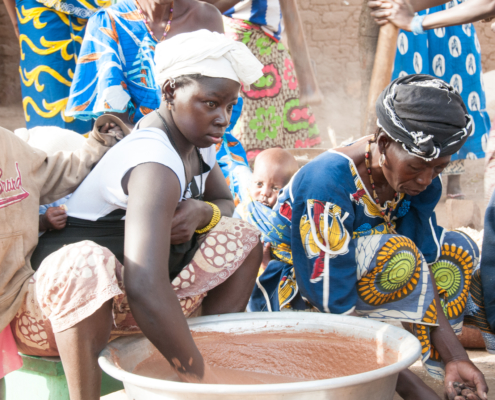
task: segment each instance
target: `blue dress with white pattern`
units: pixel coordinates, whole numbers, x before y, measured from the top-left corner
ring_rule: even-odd
[[[419,35],[404,31],[400,31],[397,43],[397,49],[392,80],[404,75],[417,73],[428,74],[438,77],[452,85],[460,93],[475,124],[474,132],[458,153],[454,154],[451,160],[484,158],[489,131],[491,126],[489,117],[485,108],[486,104],[482,73],[480,44],[474,27],[471,23],[457,26],[428,30],[425,34]],[[453,0],[449,3],[419,12],[420,15],[429,14],[451,8],[463,1]]]

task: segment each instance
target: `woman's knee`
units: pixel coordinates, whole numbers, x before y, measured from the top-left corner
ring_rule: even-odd
[[[242,265],[246,265],[248,268],[252,268],[256,271],[258,271],[262,261],[263,253],[263,246],[261,242],[262,241],[258,241],[254,248],[253,248],[248,256]]]

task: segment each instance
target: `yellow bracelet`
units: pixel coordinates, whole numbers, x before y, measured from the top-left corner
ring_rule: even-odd
[[[195,230],[196,233],[201,234],[209,231],[217,225],[221,218],[221,213],[219,207],[214,204],[210,202],[204,202],[207,204],[211,206],[213,210],[213,215],[211,219],[209,224],[203,228]]]

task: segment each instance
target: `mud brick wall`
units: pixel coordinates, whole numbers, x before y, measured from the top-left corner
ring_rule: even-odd
[[[362,0],[298,0],[300,10],[311,57],[315,64],[319,83],[326,101],[314,109],[325,146],[329,144],[327,127],[334,129],[339,142],[347,138],[359,136],[360,116],[360,74],[358,40],[358,24]],[[18,43],[3,2],[0,2],[0,61],[0,107],[21,107],[20,77],[18,72],[19,58],[19,50]],[[476,25],[482,49],[484,72],[495,69],[495,34],[490,29],[490,24],[477,23]]]
[[[0,93],[0,106],[5,106],[19,104],[21,103],[20,80],[18,71],[19,65],[19,44],[9,17],[3,2],[0,5]]]

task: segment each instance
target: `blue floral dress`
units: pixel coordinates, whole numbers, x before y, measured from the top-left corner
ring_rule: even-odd
[[[442,188],[440,178],[436,178],[427,189],[418,196],[400,195],[400,200],[392,212],[393,226],[398,234],[392,234],[382,218],[379,210],[358,174],[354,162],[342,153],[330,150],[303,167],[280,193],[274,210],[249,212],[248,220],[260,228],[264,241],[271,241],[273,259],[258,279],[248,306],[249,311],[315,310],[328,313],[343,314],[355,311],[362,316],[388,321],[392,320],[410,323],[423,347],[422,359],[429,373],[439,379],[443,377],[442,361],[430,342],[429,329],[437,324],[437,312],[443,311],[456,332],[460,333],[473,270],[478,264],[479,252],[475,243],[465,234],[458,232],[447,232],[436,224],[434,209],[441,196]],[[433,273],[441,299],[441,305],[435,304],[430,268]]]

